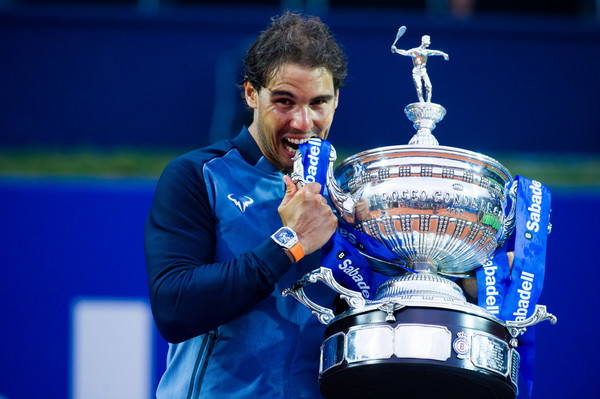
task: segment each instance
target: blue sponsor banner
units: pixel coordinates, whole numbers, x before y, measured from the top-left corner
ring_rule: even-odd
[[[514,234],[514,261],[512,266],[511,281],[506,293],[505,304],[501,313],[501,319],[509,321],[522,321],[532,315],[542,290],[545,272],[546,248],[550,211],[550,203],[551,197],[549,189],[539,182],[517,175],[518,182],[516,210],[516,222]]]
[[[550,212],[551,195],[549,189],[540,182],[521,176],[516,176],[517,185],[515,230],[507,245],[497,251],[493,258],[476,271],[478,286],[478,304],[504,321],[523,321],[532,315],[542,291],[545,273],[546,249]],[[533,328],[531,327],[520,337],[518,351],[521,358],[520,373],[526,388],[527,397],[531,396],[533,385],[534,354],[535,338]],[[507,250],[514,253],[512,268],[508,264]]]
[[[507,287],[510,281],[510,271],[508,257],[506,250],[506,245],[496,252],[492,258],[483,264],[484,265],[476,270],[478,286],[478,305],[497,317],[500,317],[501,312]]]

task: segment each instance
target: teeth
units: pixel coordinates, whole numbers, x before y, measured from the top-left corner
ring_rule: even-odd
[[[298,146],[309,141],[312,137],[306,137],[301,139],[293,138],[284,138],[282,141],[284,148],[288,151],[294,153],[298,150]]]
[[[310,137],[306,137],[308,138],[297,139],[291,138],[287,138],[286,140],[293,144],[298,145],[305,143],[308,141],[309,141]]]
[[[294,152],[297,151],[297,148],[293,148],[287,144],[285,143],[284,142],[284,146],[286,150],[290,152]]]

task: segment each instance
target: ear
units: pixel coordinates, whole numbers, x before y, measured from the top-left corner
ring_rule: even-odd
[[[339,89],[337,89],[335,93],[334,101],[334,105],[335,109],[337,109],[339,97]]]
[[[245,81],[244,84],[245,99],[248,106],[253,109],[256,109],[258,105],[258,93],[251,84],[247,81]]]

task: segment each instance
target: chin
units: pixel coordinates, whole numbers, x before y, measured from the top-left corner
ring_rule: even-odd
[[[283,163],[281,164],[282,166],[283,172],[288,174],[292,172],[293,170],[293,163],[289,164],[287,163]]]

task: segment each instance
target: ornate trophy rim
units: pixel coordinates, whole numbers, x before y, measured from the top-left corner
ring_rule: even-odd
[[[505,166],[495,159],[491,157],[474,151],[448,146],[425,146],[408,144],[406,145],[396,145],[379,147],[363,151],[352,155],[346,158],[335,167],[334,176],[337,178],[342,169],[357,162],[363,162],[371,158],[375,159],[384,158],[389,154],[394,153],[400,153],[404,154],[415,153],[415,156],[431,155],[435,156],[437,154],[461,156],[486,166],[490,166],[498,171],[501,176],[508,181],[512,181],[513,177],[509,170]]]

